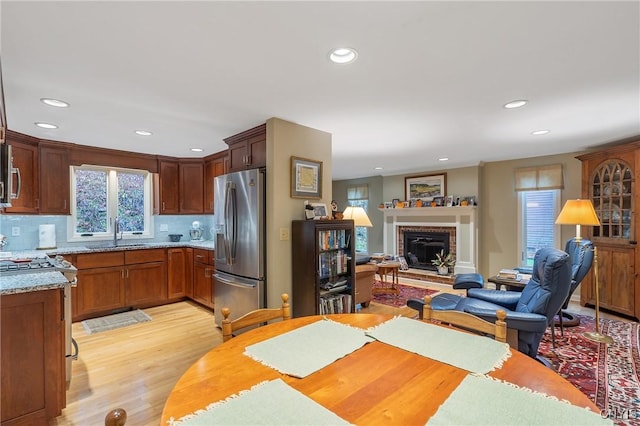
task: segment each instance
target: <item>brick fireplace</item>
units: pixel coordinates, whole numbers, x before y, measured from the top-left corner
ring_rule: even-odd
[[[456,253],[456,227],[430,226],[398,226],[397,231],[398,239],[397,243],[398,251],[398,255],[404,256],[408,263],[410,268],[429,270],[434,270],[438,269],[430,262],[435,258],[436,253]]]
[[[430,239],[424,239],[418,242],[418,246],[414,245],[412,254],[420,257],[417,252],[423,249],[430,251],[443,249],[447,253],[446,247],[448,243],[448,252],[454,253],[456,257],[455,274],[477,272],[478,259],[476,210],[475,206],[458,206],[454,207],[430,207],[393,209],[378,209],[383,212],[384,218],[383,241],[385,253],[402,256],[409,262],[405,234],[409,233],[418,238],[424,238],[419,234],[426,234]],[[430,259],[418,259],[419,267],[409,266],[413,269],[431,269]]]

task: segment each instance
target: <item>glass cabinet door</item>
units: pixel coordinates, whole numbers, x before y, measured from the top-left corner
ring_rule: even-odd
[[[630,240],[634,234],[632,228],[633,195],[632,169],[625,163],[618,160],[613,160],[604,163],[597,167],[594,173],[590,189],[591,196],[594,207],[601,223],[600,227],[593,227],[593,237]]]

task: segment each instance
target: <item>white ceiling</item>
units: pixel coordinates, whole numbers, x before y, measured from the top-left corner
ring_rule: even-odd
[[[95,146],[182,157],[203,155],[190,153],[190,147],[202,147],[204,156],[227,148],[222,139],[276,117],[333,134],[333,179],[421,172],[474,165],[484,162],[577,151],[640,134],[640,2],[631,1],[363,2],[166,2],[94,2],[18,2],[3,0],[0,5],[2,70],[8,129],[42,138]],[[351,65],[334,65],[326,59],[330,48],[349,45],[359,51],[359,59]],[[39,101],[43,96],[70,101],[70,109],[50,108]],[[514,98],[530,100],[524,108],[508,110],[501,106]],[[36,120],[58,124],[58,130],[44,130],[34,127]],[[155,134],[147,138],[133,134],[134,129],[148,129]],[[547,136],[532,136],[532,130],[549,129]],[[451,159],[444,164],[437,159],[445,156]]]

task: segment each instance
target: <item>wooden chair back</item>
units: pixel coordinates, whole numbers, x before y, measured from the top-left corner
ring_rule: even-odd
[[[105,423],[104,421],[105,426],[124,426],[126,422],[127,418],[127,414],[125,410],[121,408],[117,408],[110,411],[105,417]]]
[[[231,312],[229,308],[225,307],[221,310],[223,316],[222,325],[223,343],[233,337],[233,332],[247,327],[264,323],[273,320],[280,319],[287,320],[291,318],[290,304],[288,303],[289,295],[285,293],[281,294],[282,306],[279,308],[265,308],[252,311],[232,321],[228,319]]]
[[[497,341],[507,343],[507,338],[506,313],[503,309],[496,312],[497,320],[495,324],[473,315],[462,311],[450,310],[433,310],[431,307],[431,296],[424,296],[425,304],[423,310],[423,321],[436,320],[457,327],[467,330],[474,331],[479,333],[492,335]]]

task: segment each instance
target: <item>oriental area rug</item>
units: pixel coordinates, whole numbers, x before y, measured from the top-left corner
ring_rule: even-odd
[[[398,284],[399,291],[399,295],[389,294],[374,294],[372,301],[381,304],[394,307],[401,307],[405,306],[408,299],[415,298],[421,299],[427,295],[435,294],[439,291],[423,287],[420,287]],[[387,288],[391,285],[387,283],[383,284],[379,281],[377,279],[372,288]]]
[[[557,372],[582,391],[602,410],[602,414],[607,416],[619,425],[640,425],[640,388],[639,371],[640,365],[639,330],[638,323],[601,319],[600,333],[613,337],[614,343],[610,345],[594,343],[581,335],[586,331],[595,331],[595,320],[591,317],[579,315],[580,319],[580,326],[564,328],[564,336],[560,336],[560,329],[556,326],[556,349],[552,351],[550,329],[548,329],[539,347],[539,354],[550,360]]]

